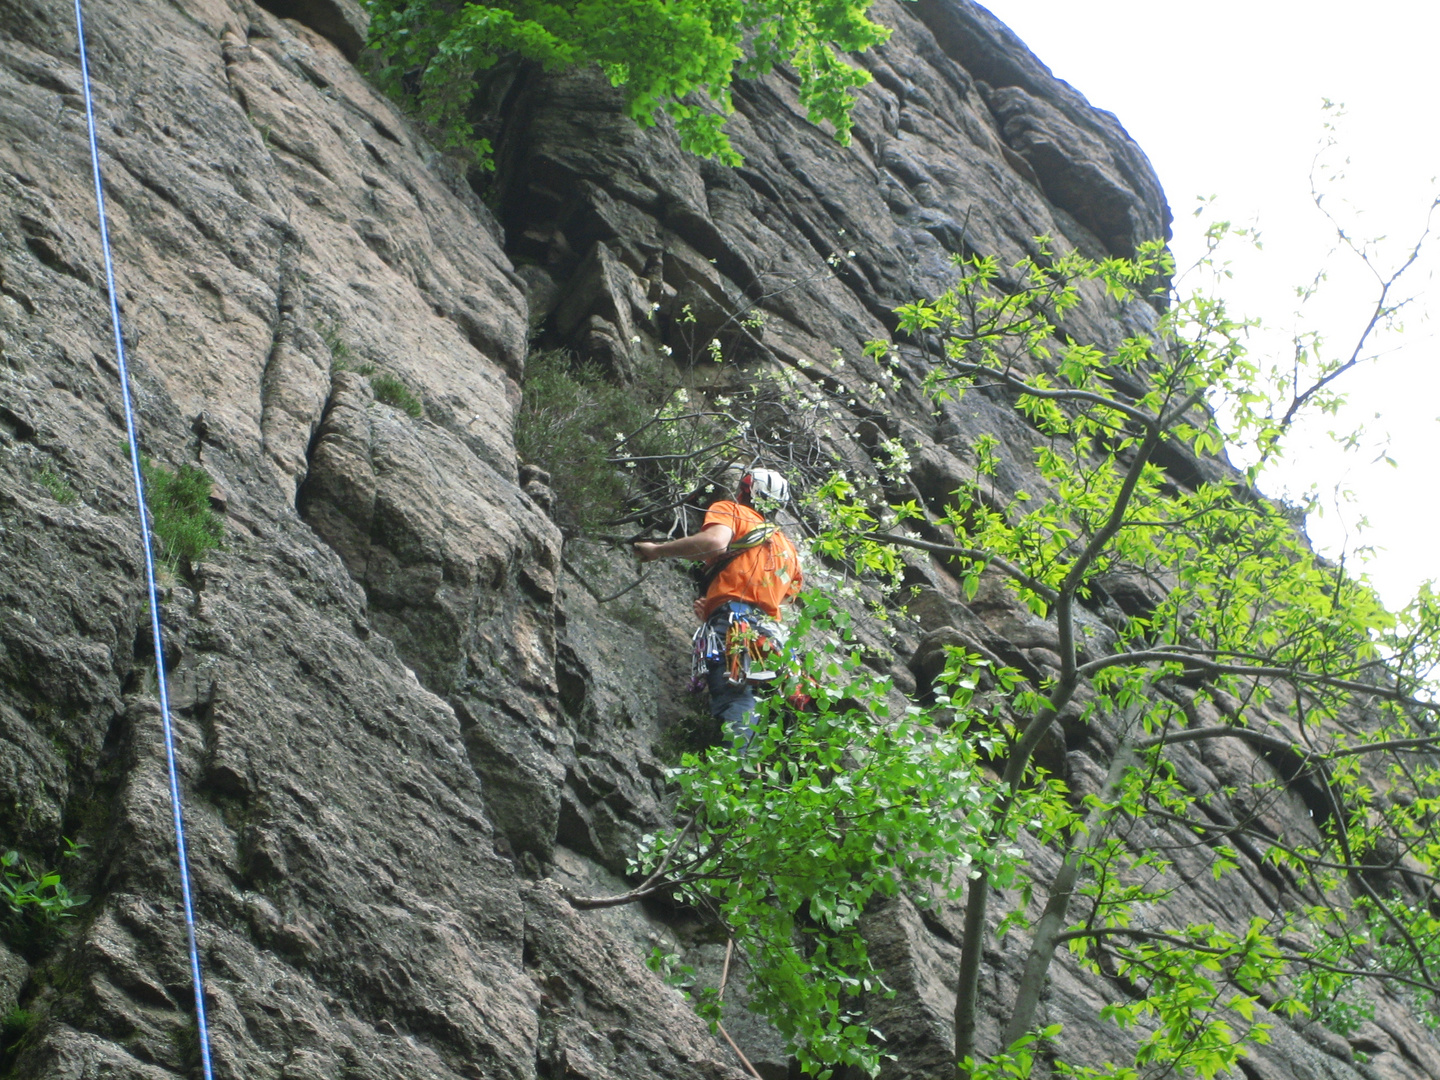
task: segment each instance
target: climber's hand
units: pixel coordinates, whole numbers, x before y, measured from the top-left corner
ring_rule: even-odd
[[[637,558],[642,562],[649,562],[661,557],[658,553],[659,544],[651,542],[640,541],[633,544],[632,547]]]
[[[697,620],[704,621],[705,617],[705,601],[703,597],[694,601],[693,609]]]

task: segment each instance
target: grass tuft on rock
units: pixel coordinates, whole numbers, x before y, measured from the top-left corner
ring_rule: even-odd
[[[184,563],[192,565],[200,561],[211,551],[223,547],[224,526],[220,518],[211,508],[209,498],[214,481],[203,468],[184,463],[173,471],[142,456],[141,461],[153,531],[162,546],[162,562],[173,573]]]
[[[0,941],[31,959],[40,954],[54,939],[63,923],[75,917],[75,909],[89,902],[90,897],[71,893],[58,871],[38,867],[12,849],[0,854]],[[13,1021],[23,1020],[23,1010],[16,1010],[4,1019],[0,1036],[12,1043],[19,1036],[9,1030]],[[66,839],[65,858],[74,858],[84,846]]]
[[[51,466],[47,465],[40,468],[35,475],[36,481],[49,492],[56,502],[62,505],[71,505],[77,501],[78,495],[66,478]]]
[[[377,374],[370,379],[372,389],[378,401],[402,410],[413,418],[420,418],[423,413],[423,407],[419,399],[395,376],[388,374]]]

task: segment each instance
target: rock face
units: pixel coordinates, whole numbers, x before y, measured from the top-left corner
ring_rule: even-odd
[[[323,36],[244,2],[96,5],[89,13],[91,52],[119,278],[146,452],[165,464],[202,463],[225,491],[227,550],[167,581],[163,610],[218,1076],[290,1078],[729,1075],[734,1069],[675,993],[518,867],[554,846],[573,734],[562,716],[556,635],[561,536],[518,484],[511,429],[528,314],[493,218]],[[63,4],[19,2],[0,11],[0,511],[4,601],[0,622],[0,831],[6,844],[48,860],[66,835],[89,845],[66,874],[95,900],[62,948],[6,956],[0,1013],[22,1001],[39,1022],[5,1057],[12,1076],[189,1076],[195,1056],[158,720],[148,688],[139,559],[106,318],[70,13]],[[385,375],[409,389],[423,416],[377,402],[372,383]]]
[[[576,912],[560,892],[616,891],[637,835],[668,821],[663,765],[696,709],[683,690],[689,595],[681,574],[654,573],[614,603],[631,571],[603,548],[562,541],[540,480],[517,469],[512,426],[530,334],[608,365],[618,378],[758,303],[765,325],[724,340],[733,376],[768,365],[838,388],[879,378],[861,347],[894,326],[893,306],[945,287],[951,253],[1033,254],[1039,234],[1091,253],[1122,252],[1165,232],[1169,214],[1152,171],[1117,123],[1057,80],[984,11],[964,0],[876,4],[894,38],[862,61],[876,77],[858,102],[855,146],[842,150],[806,122],[784,74],[738,87],[734,139],[747,164],[731,171],[681,154],[666,129],[637,130],[599,77],[515,70],[489,88],[504,114],[491,210],[353,68],[363,15],[347,0],[97,0],[88,12],[102,156],[146,454],[170,466],[199,462],[217,481],[228,532],[225,549],[165,577],[164,622],[218,1076],[296,1080],[493,1077],[670,1078],[740,1076],[736,1060],[640,960],[652,945],[686,946],[704,971],[719,960],[674,911]],[[192,1076],[195,1052],[162,752],[92,197],[70,8],[58,0],[7,0],[0,14],[0,844],[54,862],[66,836],[87,845],[64,871],[92,900],[68,935],[0,950],[0,1014],[23,1006],[29,1030],[0,1049],[15,1078]],[[888,399],[838,418],[831,447],[863,472],[881,434],[913,445],[911,485],[931,505],[955,488],[981,432],[1000,435],[1004,481],[1027,483],[1029,441],[1009,410],[976,393],[934,415],[918,389],[925,358],[910,349]],[[871,912],[870,935],[899,995],[872,1008],[905,1076],[943,1073],[960,913],[897,904]],[[937,649],[952,636],[1039,675],[1053,649],[1046,627],[989,590],[967,603],[939,567],[914,564],[921,600],[893,638],[866,629],[868,654],[906,690],[926,691]],[[1402,1007],[1387,1001],[1353,1042],[1371,1058],[1360,1067],[1343,1039],[1284,1026],[1246,1065],[1247,1077],[1440,1076],[1440,1053]],[[1123,1051],[1127,1036],[1097,1022],[1098,984],[1059,964],[1047,1008],[1077,1062]],[[1104,730],[1073,723],[1047,752],[1079,785],[1114,749]],[[1270,886],[1258,874],[1183,894],[1195,917],[1265,904]],[[1112,342],[1151,317],[1095,298],[1074,316],[1076,335]],[[1245,751],[1186,759],[1197,784],[1220,788],[1268,767]],[[730,1023],[766,1077],[786,1074],[784,1050],[761,1024]],[[1014,942],[987,958],[993,998],[1016,977]],[[1174,461],[1176,476],[1204,476],[1215,462]]]

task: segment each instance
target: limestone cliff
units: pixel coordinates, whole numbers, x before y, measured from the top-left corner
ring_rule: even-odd
[[[603,551],[566,558],[540,488],[517,468],[512,426],[529,339],[568,346],[616,370],[670,344],[683,305],[711,320],[786,281],[740,364],[786,365],[838,386],[869,375],[860,346],[887,333],[894,305],[943,288],[952,251],[1019,257],[1044,233],[1088,252],[1122,251],[1165,230],[1169,215],[1153,172],[1112,116],[1092,109],[981,9],[963,0],[876,4],[895,37],[863,61],[876,77],[857,107],[856,145],[842,150],[805,122],[783,74],[738,87],[735,141],[747,164],[733,171],[682,155],[664,129],[635,129],[603,79],[515,70],[492,84],[499,172],[486,188],[493,210],[353,68],[361,16],[346,0],[94,0],[87,13],[120,290],[147,454],[208,469],[227,528],[226,548],[168,583],[163,607],[218,1076],[286,1080],[494,1077],[668,1078],[740,1075],[733,1057],[641,961],[651,941],[679,942],[702,966],[718,958],[675,911],[575,912],[562,886],[611,887],[637,834],[665,821],[664,744],[690,711],[678,663],[688,630],[688,587],[680,574],[652,576],[616,612],[586,591],[566,562],[604,580],[628,572]],[[188,980],[134,525],[90,183],[71,10],[58,0],[5,0],[0,23],[0,843],[52,860],[66,836],[88,845],[65,872],[93,901],[60,945],[0,954],[0,1014],[21,1004],[36,1022],[0,1059],[15,1078],[172,1077],[195,1072]],[[903,1075],[936,1075],[944,1059],[958,918],[897,905],[873,913],[871,935],[900,995],[875,1007]],[[1008,435],[1007,481],[1024,483],[1027,445],[1010,412],[976,394],[934,416],[919,391],[922,357],[905,353],[901,388],[887,406],[852,416],[915,445],[913,484],[931,501],[953,489],[980,432]],[[966,606],[940,568],[916,565],[917,621],[869,643],[876,662],[910,689],[946,626],[1038,672],[1052,643],[1046,627],[990,592]],[[1440,1076],[1440,1051],[1400,1006],[1387,1004],[1355,1039],[1369,1067],[1334,1035],[1286,1027],[1245,1066],[1250,1077]],[[1096,986],[1062,965],[1047,1007],[1077,1061],[1119,1052],[1126,1036],[1095,1021]],[[1263,904],[1269,885],[1254,873],[1218,892],[1199,880],[1184,901],[1203,913]],[[1057,738],[1050,760],[1079,778],[1107,757],[1102,725]],[[1266,767],[1245,750],[1194,752],[1194,782],[1221,787]],[[1108,341],[1151,316],[1094,302],[1080,317],[1084,332]],[[731,1025],[770,1076],[787,1068],[762,1024]],[[418,401],[420,416],[376,399],[375,376],[388,375]],[[1015,945],[989,956],[994,1000],[1013,977]],[[1191,478],[1219,465],[1176,459],[1167,466]],[[864,440],[834,450],[869,470]]]

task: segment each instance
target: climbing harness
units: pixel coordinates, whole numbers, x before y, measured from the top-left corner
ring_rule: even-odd
[[[756,606],[740,601],[728,601],[715,611],[696,631],[692,638],[691,690],[696,693],[708,687],[708,678],[712,665],[724,664],[731,685],[762,682],[776,679],[778,661],[783,657],[788,634],[777,622],[767,617]]]
[[[123,407],[144,560],[163,733],[192,980],[200,1055],[205,1080],[213,1080],[209,1034],[197,943],[172,725],[171,721],[151,531],[147,515],[138,436],[130,386],[107,223],[92,94],[88,65],[81,0],[74,0],[79,55],[102,250]]]

